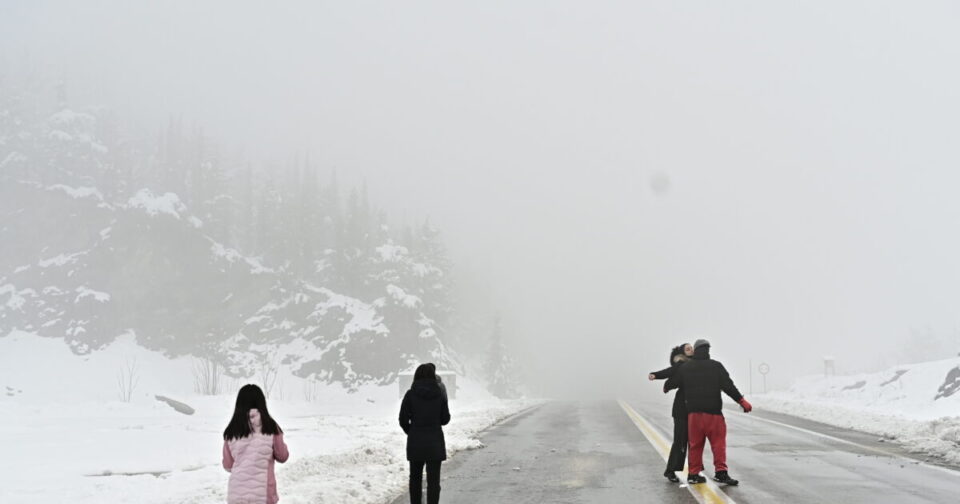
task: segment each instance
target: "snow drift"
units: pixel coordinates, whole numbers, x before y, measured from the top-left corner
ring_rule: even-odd
[[[875,434],[896,441],[912,452],[930,455],[954,464],[960,464],[960,356],[937,361],[897,366],[878,373],[831,377],[811,376],[800,378],[786,391],[774,392],[757,397],[758,407],[789,414],[825,423]]]
[[[231,414],[237,388],[245,382],[225,377],[221,395],[195,394],[194,357],[172,357],[139,346],[132,334],[124,335],[101,350],[77,356],[62,341],[17,331],[0,340],[0,407],[5,417],[0,439],[6,454],[0,461],[0,472],[6,476],[0,490],[0,502],[14,504],[133,502],[149,504],[211,504],[225,502],[227,474],[220,466],[221,433]],[[277,467],[278,487],[284,503],[345,502],[372,504],[390,501],[402,492],[407,478],[403,436],[395,420],[400,401],[396,385],[363,385],[350,392],[336,383],[326,384],[298,377],[283,368],[275,379],[269,407],[285,431],[292,459]],[[491,396],[477,383],[463,377],[450,409],[454,419],[445,430],[449,453],[480,448],[477,433],[532,404],[528,401],[502,401]],[[166,397],[189,406],[193,414],[184,414],[156,396]],[[124,401],[121,381],[132,373],[132,388]]]

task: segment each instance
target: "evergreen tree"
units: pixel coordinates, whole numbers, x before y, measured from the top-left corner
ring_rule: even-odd
[[[15,313],[6,309],[8,293],[0,293],[0,331],[11,324],[41,328],[49,334],[68,335],[77,350],[102,344],[131,327],[143,344],[175,354],[214,356],[234,350],[241,360],[251,349],[227,345],[244,338],[248,345],[279,345],[300,338],[320,348],[337,348],[324,354],[316,374],[348,381],[361,379],[390,380],[411,362],[429,359],[454,370],[458,367],[444,340],[451,308],[450,263],[439,232],[428,223],[405,228],[392,238],[388,215],[371,202],[366,181],[349,190],[344,202],[336,171],[322,187],[317,166],[300,157],[278,166],[252,164],[224,153],[198,126],[185,130],[179,116],[141,136],[104,110],[80,112],[66,108],[67,90],[39,86],[20,92],[0,90],[0,207],[17,220],[0,231],[0,238],[10,245],[3,265],[20,291],[37,293],[36,319],[28,319],[29,306]],[[60,267],[15,269],[42,256],[83,257]],[[141,189],[156,200],[140,206],[130,201]],[[76,294],[81,287],[106,292],[110,297]],[[45,289],[55,283],[63,290]]]
[[[249,252],[255,250],[256,242],[256,233],[257,227],[255,221],[255,212],[256,204],[254,196],[254,176],[252,164],[247,163],[245,167],[239,175],[238,180],[239,203],[238,216],[234,235],[238,237],[238,243],[242,249]]]
[[[490,343],[485,366],[488,382],[488,390],[498,398],[513,398],[518,396],[516,377],[516,366],[514,361],[507,351],[502,339],[500,317],[496,316],[490,336]]]
[[[316,170],[307,157],[300,174],[297,219],[298,233],[301,239],[300,244],[299,259],[296,267],[300,274],[309,277],[314,276],[316,267],[315,263],[318,257],[318,252],[322,250],[322,236],[323,232],[320,211],[320,202],[319,187]]]
[[[441,232],[430,224],[429,220],[425,220],[420,227],[415,239],[414,258],[421,265],[418,269],[415,281],[418,294],[424,299],[424,311],[442,328],[447,326],[453,311],[453,296],[452,281],[450,277],[451,266],[446,249],[442,242]]]

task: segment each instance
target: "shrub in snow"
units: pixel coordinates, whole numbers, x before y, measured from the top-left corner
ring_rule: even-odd
[[[219,363],[209,358],[195,358],[192,369],[194,382],[194,391],[199,394],[204,395],[218,395],[221,390],[221,381],[222,369]]]
[[[303,399],[308,402],[313,402],[318,398],[322,387],[321,383],[314,379],[307,379],[302,382],[302,389]]]
[[[139,381],[136,358],[130,359],[123,365],[118,373],[117,380],[120,401],[129,403]]]
[[[269,399],[277,383],[279,367],[277,362],[277,358],[274,353],[269,355],[262,355],[259,370],[259,376],[264,395]],[[275,398],[282,399],[282,382],[277,391],[281,393]]]

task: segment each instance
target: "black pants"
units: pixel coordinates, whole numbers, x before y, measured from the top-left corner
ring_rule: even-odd
[[[683,470],[686,459],[688,444],[688,421],[686,416],[681,417],[674,417],[674,431],[673,442],[668,459],[666,470],[668,472],[678,472]]]
[[[425,462],[423,461],[410,461],[410,472],[409,487],[411,504],[422,504],[422,483],[424,466],[426,466],[427,478],[427,504],[438,504],[440,492],[440,477],[441,461],[435,461]]]

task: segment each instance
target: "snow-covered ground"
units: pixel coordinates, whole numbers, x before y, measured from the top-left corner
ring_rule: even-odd
[[[833,425],[868,432],[899,443],[910,451],[928,455],[953,464],[960,464],[960,356],[937,361],[898,366],[878,373],[842,376],[809,376],[797,380],[789,390],[770,393],[756,397],[754,403],[757,407],[793,415]]]
[[[205,396],[194,393],[194,359],[170,359],[137,346],[132,336],[124,336],[102,351],[83,356],[73,355],[62,341],[18,332],[0,338],[0,442],[5,456],[0,459],[0,503],[11,504],[134,502],[141,503],[224,503],[227,474],[220,466],[221,434],[232,411],[235,389],[244,382],[225,381],[223,395]],[[278,487],[283,503],[384,503],[403,491],[406,479],[403,435],[395,421],[400,399],[397,385],[362,387],[352,394],[337,386],[317,386],[281,372],[268,402],[272,413],[284,429],[292,458],[285,464],[277,466]],[[530,401],[503,401],[492,397],[471,380],[460,380],[456,398],[451,400],[452,423],[446,428],[448,452],[480,448],[476,434],[506,417],[534,404]],[[136,384],[129,402],[122,401],[119,381],[133,368]],[[195,414],[187,416],[155,399],[155,395],[166,396],[194,407]]]

